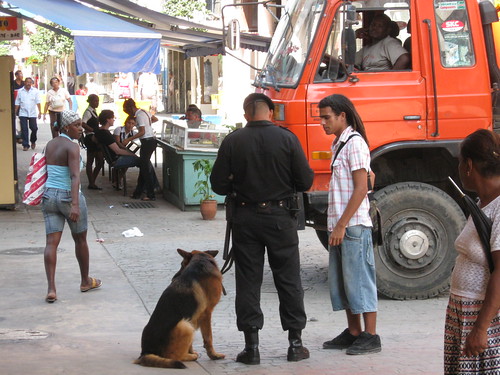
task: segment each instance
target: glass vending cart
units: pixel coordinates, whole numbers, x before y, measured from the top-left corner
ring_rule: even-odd
[[[230,129],[224,126],[207,123],[202,122],[199,128],[188,128],[185,121],[179,120],[164,120],[162,128],[161,136],[158,142],[163,151],[163,193],[165,199],[183,210],[185,210],[200,205],[200,196],[194,196],[195,184],[198,179],[198,174],[194,171],[193,164],[196,160],[202,159],[215,160],[219,146],[225,136],[229,133]],[[224,197],[212,193],[219,204],[224,202]]]

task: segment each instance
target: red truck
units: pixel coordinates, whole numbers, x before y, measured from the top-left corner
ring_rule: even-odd
[[[438,295],[449,287],[449,279],[456,255],[454,241],[464,225],[465,217],[458,198],[448,180],[448,175],[458,182],[457,161],[461,139],[479,128],[493,129],[500,128],[500,36],[497,10],[491,1],[465,0],[291,0],[282,11],[264,66],[259,72],[254,83],[258,91],[266,93],[276,104],[275,119],[277,124],[288,128],[298,136],[315,174],[313,188],[304,194],[305,223],[314,228],[325,247],[327,242],[326,226],[327,192],[329,182],[332,138],[325,135],[320,122],[317,103],[331,93],[341,93],[353,101],[364,121],[370,145],[373,169],[376,174],[375,196],[382,215],[383,245],[375,248],[378,291],[394,299],[421,299]],[[355,53],[367,42],[356,38],[356,29],[366,28],[377,13],[386,13],[394,23],[394,36],[403,43],[411,36],[410,46],[405,42],[412,64],[404,70],[360,71],[355,64]]]

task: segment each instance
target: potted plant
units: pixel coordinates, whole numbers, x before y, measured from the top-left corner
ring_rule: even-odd
[[[200,211],[204,220],[211,220],[215,218],[217,210],[217,202],[212,194],[209,182],[210,175],[212,171],[214,161],[207,159],[197,159],[193,164],[194,171],[198,173],[198,181],[194,184],[195,191],[193,195],[194,197],[201,196],[200,201]]]

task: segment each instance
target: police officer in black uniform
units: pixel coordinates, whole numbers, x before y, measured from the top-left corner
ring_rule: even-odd
[[[278,293],[280,318],[283,330],[288,331],[290,345],[287,357],[288,361],[298,361],[309,358],[309,351],[302,345],[301,332],[307,323],[303,300],[303,292],[300,275],[295,193],[309,189],[313,180],[313,171],[309,166],[299,141],[293,133],[272,123],[274,104],[265,94],[253,93],[246,98],[243,105],[247,125],[243,128],[228,134],[220,146],[210,179],[213,191],[222,195],[229,195],[235,200],[232,221],[232,247],[235,264],[237,328],[245,334],[245,349],[237,356],[236,361],[248,364],[259,364],[258,332],[263,326],[263,315],[260,305],[260,291],[263,278],[264,254],[267,247],[268,259]]]

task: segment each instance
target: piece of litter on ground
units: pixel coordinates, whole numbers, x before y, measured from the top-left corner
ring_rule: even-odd
[[[96,242],[100,243],[103,243],[105,240],[102,238],[98,238],[97,237]]]
[[[310,317],[308,320],[308,321],[313,322],[315,322],[319,320],[315,317]]]
[[[144,234],[136,227],[132,227],[134,228],[122,232],[122,235],[127,238],[134,237],[142,237]]]
[[[115,205],[110,205],[109,207],[110,209],[115,207],[113,206]]]

